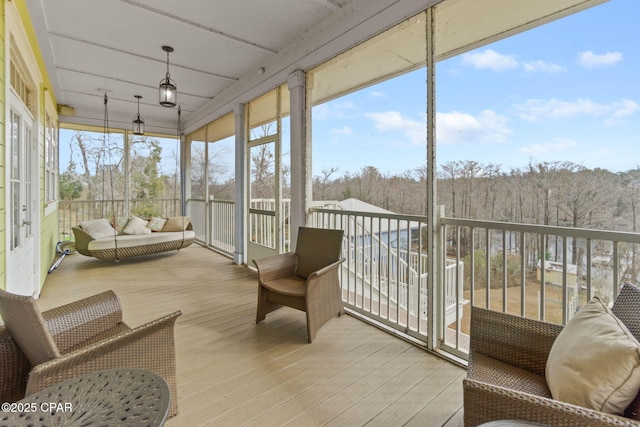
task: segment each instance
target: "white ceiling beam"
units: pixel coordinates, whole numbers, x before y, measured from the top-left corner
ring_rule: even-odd
[[[339,10],[340,8],[341,7],[328,0],[313,0],[317,3],[333,11]]]
[[[119,0],[122,2],[138,8],[143,9],[149,12],[160,15],[180,23],[187,25],[191,28],[196,28],[203,30],[219,37],[239,43],[262,51],[271,54],[275,54],[277,51],[268,47],[246,40],[240,38],[190,20],[169,13],[160,9],[154,8],[134,0]]]
[[[54,32],[50,32],[50,37],[56,37],[72,41],[115,52],[158,63],[166,64],[165,60],[154,57],[143,55],[129,51],[98,43]],[[204,70],[178,64],[174,62],[171,62],[171,66],[173,67],[195,72],[231,81],[237,81],[239,78],[219,74]]]

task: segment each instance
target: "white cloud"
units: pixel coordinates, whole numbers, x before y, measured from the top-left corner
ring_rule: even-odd
[[[316,120],[323,120],[339,118],[348,118],[352,117],[354,112],[358,110],[358,106],[354,102],[346,100],[341,100],[339,101],[334,101],[319,105],[313,108],[313,118]]]
[[[370,93],[370,96],[377,97],[386,97],[386,94],[383,92],[378,91],[374,91]]]
[[[591,51],[586,51],[578,53],[578,64],[584,67],[589,68],[601,68],[611,66],[623,60],[623,55],[619,52],[609,52],[602,54],[596,54]]]
[[[462,55],[462,64],[478,69],[488,69],[496,72],[500,72],[515,69],[522,68],[527,72],[557,73],[566,71],[565,68],[559,65],[540,60],[525,62],[521,62],[516,59],[514,55],[505,55],[491,49],[487,49],[481,52],[472,52]]]
[[[569,150],[575,148],[578,144],[576,141],[568,139],[562,139],[558,138],[551,142],[545,142],[541,144],[532,144],[521,148],[521,151],[526,154],[538,158],[543,158],[556,155],[561,151]]]
[[[583,116],[592,117],[603,117],[606,124],[615,124],[615,120],[620,120],[635,114],[640,110],[640,106],[634,101],[626,99],[609,104],[600,104],[587,99],[580,98],[575,101],[564,101],[553,98],[548,100],[532,99],[523,104],[515,105],[518,116],[523,120],[536,123],[545,120],[579,117]]]
[[[469,114],[454,111],[447,113],[437,113],[436,120],[436,136],[439,143],[447,144],[492,143],[505,143],[512,130],[506,126],[507,120],[505,116],[501,116],[491,110],[485,110],[478,116],[473,116]]]
[[[337,129],[332,129],[331,132],[332,134],[341,135],[351,135],[355,132],[348,126],[344,126],[343,128]]]
[[[636,114],[640,109],[640,105],[634,101],[628,99],[624,99],[620,101],[613,104],[614,112],[612,115],[616,117],[626,117]]]
[[[520,63],[511,55],[505,55],[491,49],[487,49],[482,52],[474,52],[462,54],[462,64],[471,66],[477,69],[489,69],[498,72],[518,68]]]
[[[625,118],[635,115],[640,109],[640,105],[634,101],[628,99],[624,99],[616,103],[612,104],[612,112],[610,116],[605,120],[605,124],[612,126],[617,125],[622,123]]]
[[[536,72],[557,73],[566,71],[565,67],[555,64],[546,62],[541,60],[536,60],[538,61],[526,62],[522,63],[523,66],[526,72]]]
[[[313,119],[318,120],[325,120],[330,117],[330,109],[328,105],[329,104],[322,104],[313,108]]]
[[[426,120],[422,122],[403,117],[401,113],[396,111],[365,113],[365,116],[375,122],[375,128],[381,131],[401,131],[404,135],[410,139],[411,143],[416,144],[425,144],[426,140]]]

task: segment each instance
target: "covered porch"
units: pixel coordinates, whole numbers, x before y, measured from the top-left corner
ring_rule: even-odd
[[[304,313],[285,308],[268,316],[265,322],[255,325],[257,273],[201,246],[195,245],[175,253],[149,256],[136,260],[122,260],[119,264],[97,260],[77,254],[68,256],[54,274],[48,275],[39,303],[44,310],[110,289],[121,298],[126,323],[137,325],[178,308],[183,311],[175,326],[179,414],[167,422],[167,426],[244,425],[267,426],[296,425],[375,425],[462,426],[462,382],[467,370],[348,315],[333,319],[320,330],[312,346],[307,344]]]
[[[25,56],[30,61],[14,73],[26,76],[39,65],[45,78],[26,81],[25,97],[8,96],[6,110],[32,102],[35,147],[24,168],[32,174],[16,181],[14,195],[5,187],[5,271],[0,288],[36,296],[43,310],[111,289],[122,299],[126,323],[136,325],[179,308],[183,313],[176,323],[176,338],[179,414],[166,425],[381,425],[460,426],[463,421],[462,382],[469,353],[470,306],[476,306],[565,325],[583,303],[596,295],[613,301],[623,281],[640,282],[637,258],[640,233],[614,230],[617,224],[604,224],[607,231],[588,229],[589,224],[568,227],[545,219],[481,218],[468,215],[444,208],[447,181],[438,175],[437,148],[447,144],[436,128],[451,129],[464,140],[468,116],[455,113],[474,96],[455,101],[436,121],[436,77],[446,74],[442,62],[598,5],[605,0],[544,0],[532,6],[505,0],[425,0],[309,0],[307,17],[296,36],[267,48],[230,37],[231,52],[237,42],[262,52],[220,61],[213,42],[203,46],[201,31],[214,38],[229,36],[198,21],[197,10],[181,16],[145,0],[113,2],[165,21],[189,34],[171,55],[171,72],[178,82],[181,110],[156,106],[157,85],[147,83],[159,64],[164,72],[164,56],[158,61],[160,37],[173,32],[154,27],[157,40],[146,40],[129,51],[106,23],[97,30],[69,25],[65,14],[34,0],[4,1],[11,36],[19,35],[16,15],[29,9],[34,29],[15,43],[7,36],[5,69]],[[334,205],[315,183],[332,172],[314,169],[314,146],[338,156],[347,144],[338,146],[312,133],[322,106],[359,90],[415,72],[421,73],[416,96],[421,108],[417,118],[386,123],[409,131],[400,149],[389,149],[379,158],[418,144],[423,150],[405,198],[419,200],[415,209],[376,211]],[[251,267],[253,259],[291,250],[299,225],[345,230],[341,284],[347,314],[324,325],[313,344],[307,344],[304,315],[286,307],[256,326],[257,275]],[[85,219],[138,215],[137,204],[145,215],[190,216],[199,244],[179,251],[111,262],[70,254],[53,274],[44,273],[55,256],[55,242],[71,238],[70,227]],[[113,139],[95,146],[95,154],[118,149],[123,156],[86,169],[85,187],[105,185],[107,169],[121,175],[110,196],[75,200],[59,196],[63,172],[54,168],[62,157],[62,129],[112,135]],[[171,166],[162,177],[164,194],[137,199],[137,182],[131,173],[136,162],[134,144],[140,141],[129,128],[138,93],[143,93],[142,111],[148,125],[145,137],[170,139]],[[28,36],[40,37],[44,58],[26,48]],[[552,257],[560,260],[557,275],[536,267]],[[233,77],[216,75],[212,70],[221,63],[233,66]],[[21,140],[6,137],[5,158],[9,159]],[[371,122],[364,134],[383,133],[385,122]],[[540,199],[517,207],[524,212],[544,202]],[[329,131],[350,137],[350,127],[335,127]],[[383,191],[372,181],[364,186],[372,193]],[[322,21],[310,19],[318,8],[324,13]],[[26,245],[32,258],[21,257],[18,251]],[[456,87],[438,91],[440,95],[458,93]],[[521,200],[535,191],[523,185]],[[386,119],[400,117],[385,106]],[[581,262],[574,275],[572,257]],[[486,178],[476,170],[475,183]],[[367,115],[380,119],[382,110]],[[20,197],[28,199],[23,212]],[[228,156],[215,158],[224,149]]]

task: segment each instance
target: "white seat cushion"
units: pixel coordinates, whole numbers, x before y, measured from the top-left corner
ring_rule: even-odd
[[[158,232],[141,235],[121,235],[117,236],[117,244],[120,248],[141,246],[150,244],[170,242],[171,241],[180,241],[184,238],[186,240],[195,238],[195,232],[192,230],[187,230],[183,232]],[[88,244],[88,251],[97,250],[113,249],[116,244],[113,237],[106,237],[99,239],[95,239]]]

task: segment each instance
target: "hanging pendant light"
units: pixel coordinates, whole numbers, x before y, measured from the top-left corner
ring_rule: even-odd
[[[138,108],[137,116],[133,119],[132,124],[133,135],[144,135],[145,127],[145,123],[143,119],[141,118],[140,113],[139,107],[140,99],[143,97],[139,95],[134,95],[135,98],[137,98]]]
[[[173,47],[167,46],[162,46],[162,48],[167,54],[167,70],[165,79],[161,80],[159,87],[159,101],[160,105],[167,107],[175,107],[177,102],[177,87],[174,81],[170,79],[169,68],[169,53],[174,51]]]

